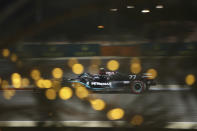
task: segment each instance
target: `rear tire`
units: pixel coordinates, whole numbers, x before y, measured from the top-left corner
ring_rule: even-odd
[[[136,94],[140,94],[144,92],[146,89],[146,85],[143,81],[137,80],[136,80],[132,82],[131,85],[131,89],[132,93]]]

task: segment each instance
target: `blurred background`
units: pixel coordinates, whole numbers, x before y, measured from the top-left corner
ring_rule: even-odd
[[[183,0],[85,0],[14,0],[2,0],[0,3],[0,46],[1,50],[0,59],[0,130],[44,130],[48,129],[53,130],[120,130],[146,130],[197,129],[197,87],[196,82],[197,68],[197,16],[196,12],[197,4],[196,0],[187,1]],[[63,79],[73,78],[84,72],[96,74],[102,66],[110,71],[116,71],[126,74],[131,74],[152,73],[157,85],[151,88],[150,91],[143,94],[137,95],[130,92],[96,93],[89,92],[86,88],[76,85],[76,88],[61,84]]]

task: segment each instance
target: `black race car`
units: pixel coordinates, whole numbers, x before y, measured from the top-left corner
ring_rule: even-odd
[[[137,75],[136,74],[124,75],[118,72],[106,71],[103,69],[101,69],[99,74],[96,74],[84,73],[78,76],[77,78],[73,79],[68,79],[67,82],[74,83],[79,83],[83,85],[88,89],[92,91],[105,91],[103,92],[110,91],[128,91],[132,93],[139,94],[144,92],[149,89],[150,86],[156,84],[154,80],[150,78],[152,77],[151,74],[146,73]]]

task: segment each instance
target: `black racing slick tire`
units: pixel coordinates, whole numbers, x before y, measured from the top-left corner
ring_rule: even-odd
[[[136,94],[140,94],[144,92],[146,89],[146,84],[142,81],[138,80],[134,80],[136,81],[131,82],[131,89],[132,93]]]

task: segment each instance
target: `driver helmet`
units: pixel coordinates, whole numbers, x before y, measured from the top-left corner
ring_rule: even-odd
[[[104,68],[100,68],[99,71],[100,76],[101,75],[105,75],[106,74],[106,70]]]

